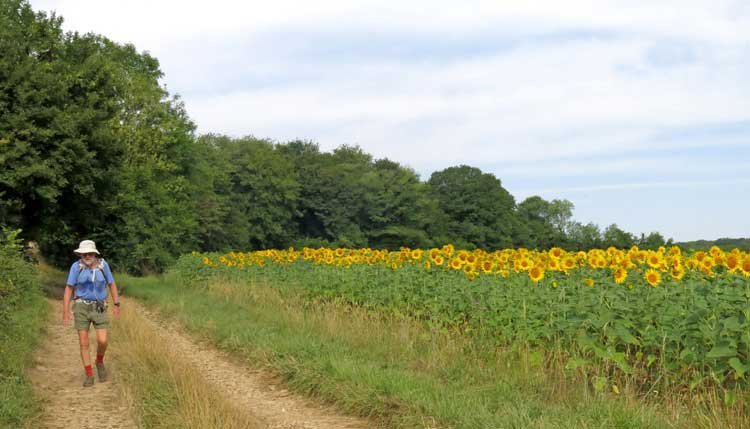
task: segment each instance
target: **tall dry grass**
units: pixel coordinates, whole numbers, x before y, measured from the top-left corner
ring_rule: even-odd
[[[115,356],[115,374],[119,379],[122,392],[142,428],[259,428],[266,427],[261,420],[237,408],[203,380],[199,371],[186,362],[178,353],[174,352],[156,331],[154,327],[137,314],[125,298],[120,319],[113,325],[110,355]]]

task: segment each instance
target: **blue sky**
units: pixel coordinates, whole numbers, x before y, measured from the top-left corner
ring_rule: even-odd
[[[604,226],[614,223],[635,234],[657,231],[678,241],[750,236],[750,61],[750,1],[568,1],[564,2],[476,1],[389,1],[243,2],[31,0],[34,9],[55,10],[65,18],[65,29],[103,34],[119,42],[129,42],[159,58],[168,90],[181,96],[199,131],[270,138],[281,142],[297,138],[315,141],[326,151],[343,144],[357,144],[377,158],[386,157],[415,169],[425,181],[433,171],[464,163],[495,174],[519,202],[530,195],[568,199],[575,204],[574,219]]]

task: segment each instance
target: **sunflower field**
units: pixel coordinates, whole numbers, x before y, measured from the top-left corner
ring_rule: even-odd
[[[416,319],[447,330],[453,330],[502,347],[520,346],[565,351],[565,368],[572,371],[606,367],[605,376],[625,377],[646,388],[664,377],[689,390],[714,385],[726,390],[745,389],[750,371],[750,254],[737,249],[727,252],[717,248],[685,254],[678,246],[653,250],[608,248],[574,252],[553,248],[546,252],[511,248],[492,252],[459,250],[450,245],[426,250],[403,248],[398,251],[369,249],[313,248],[185,255],[179,262],[176,269],[190,284],[202,284],[212,278],[237,280],[241,285],[263,280],[275,288],[297,287],[311,300],[332,301]]]

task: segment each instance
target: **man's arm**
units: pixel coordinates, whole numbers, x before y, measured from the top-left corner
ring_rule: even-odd
[[[119,303],[120,299],[119,298],[119,294],[117,286],[115,282],[113,282],[108,285],[110,289],[110,293],[112,297],[113,301],[114,305],[115,304]]]
[[[120,306],[119,308],[120,301],[118,289],[116,284],[114,281],[108,285],[110,290],[110,294],[111,294],[114,306],[112,310],[114,316],[119,318]]]
[[[70,285],[66,285],[65,287],[63,299],[63,325],[67,325],[71,317],[70,308],[70,303],[72,295],[73,289]]]

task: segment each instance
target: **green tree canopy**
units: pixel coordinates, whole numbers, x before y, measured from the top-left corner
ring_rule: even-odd
[[[494,175],[483,172],[477,168],[463,165],[456,167],[452,167],[433,173],[428,182],[433,196],[437,199],[440,208],[447,217],[447,233],[450,240],[460,245],[464,244],[489,249],[496,249],[512,246],[519,229],[519,223],[515,210],[515,200]]]
[[[609,247],[611,246],[622,249],[631,247],[636,244],[636,240],[633,234],[627,232],[621,229],[615,224],[611,224],[604,230],[602,239],[603,239],[603,247]]]

